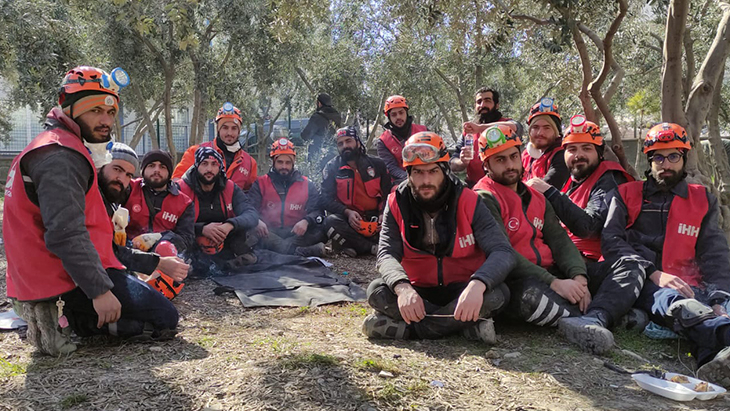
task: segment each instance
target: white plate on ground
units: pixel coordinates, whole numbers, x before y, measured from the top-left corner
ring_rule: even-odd
[[[677,375],[682,374],[670,373],[665,373],[666,380],[649,376],[648,374],[633,374],[632,379],[642,388],[658,395],[678,401],[689,401],[694,399],[707,400],[712,399],[726,392],[725,389],[714,384],[708,384],[716,391],[700,392],[696,392],[693,388],[699,383],[704,381],[687,376],[689,383],[681,384],[672,382],[668,380]]]

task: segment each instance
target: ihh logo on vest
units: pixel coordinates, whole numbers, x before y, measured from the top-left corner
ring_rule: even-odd
[[[691,237],[698,237],[700,229],[701,228],[681,223],[678,226],[678,233],[680,234],[687,235]]]
[[[475,245],[475,239],[473,234],[469,234],[469,235],[462,237],[459,238],[459,243],[461,248],[464,248]]]
[[[539,230],[542,230],[544,225],[544,221],[536,217],[535,217],[533,221],[533,226]]]
[[[163,211],[162,218],[164,220],[166,220],[172,223],[176,223],[178,219],[178,216],[171,213],[165,211],[164,213]]]
[[[249,175],[249,171],[244,167],[243,166],[239,167],[239,172],[240,172],[247,176]]]
[[[302,209],[303,207],[303,205],[301,204],[291,204],[290,206],[290,210],[293,211],[298,211]]]

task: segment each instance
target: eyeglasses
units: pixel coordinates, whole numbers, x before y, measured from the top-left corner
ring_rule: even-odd
[[[682,157],[682,155],[678,153],[672,153],[667,156],[659,155],[661,154],[656,154],[650,157],[650,160],[654,163],[658,165],[660,165],[666,160],[667,160],[671,163],[677,163]]]

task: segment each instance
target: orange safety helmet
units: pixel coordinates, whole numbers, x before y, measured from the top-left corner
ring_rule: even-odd
[[[541,115],[550,115],[556,117],[559,122],[561,119],[559,112],[558,107],[553,98],[545,97],[535,104],[531,108],[527,123],[529,125],[534,117]]]
[[[285,138],[280,138],[273,143],[270,150],[270,158],[274,158],[279,155],[288,155],[297,156],[292,142]]]
[[[394,108],[402,107],[408,110],[409,107],[404,96],[398,95],[394,95],[387,98],[384,107],[384,113],[387,117],[389,111]]]
[[[378,222],[378,217],[373,217],[370,222],[363,219],[360,220],[359,229],[356,231],[360,234],[366,237],[371,237],[376,234],[377,230]]]
[[[404,167],[442,162],[448,162],[450,158],[448,151],[442,138],[434,132],[426,131],[413,134],[405,143],[402,151],[403,165]]]
[[[570,120],[570,125],[562,142],[562,146],[572,143],[590,143],[599,146],[603,146],[603,139],[600,132],[600,129],[597,124],[586,120],[585,116],[581,114],[576,114]]]
[[[174,299],[180,292],[184,285],[184,283],[179,283],[161,271],[156,269],[155,271],[146,282],[149,285],[164,295],[170,300]],[[155,247],[153,251],[163,257],[177,256],[177,249],[171,242],[162,240]]]
[[[215,120],[216,123],[223,119],[227,119],[234,122],[239,126],[243,125],[242,124],[242,119],[240,110],[231,103],[226,101],[218,111]]]
[[[207,237],[203,236],[196,237],[196,241],[201,250],[206,254],[213,255],[218,254],[223,248],[223,242],[215,243]]]
[[[488,128],[481,133],[478,140],[479,153],[479,157],[483,164],[488,158],[511,147],[521,147],[521,142],[515,131],[510,126],[504,125],[499,125]]]
[[[643,151],[645,154],[651,151],[662,149],[676,148],[682,151],[687,151],[691,149],[691,145],[688,138],[686,131],[683,127],[677,124],[664,122],[653,126],[647,133],[644,143],[644,147]]]
[[[61,105],[67,100],[69,95],[86,91],[94,91],[109,94],[115,97],[119,102],[119,90],[130,84],[130,76],[122,68],[115,68],[110,74],[98,68],[87,66],[77,66],[67,72],[62,81],[59,93],[58,103]]]

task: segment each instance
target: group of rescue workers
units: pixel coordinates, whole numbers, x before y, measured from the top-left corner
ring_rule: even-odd
[[[691,145],[685,130],[677,124],[661,123],[650,129],[642,145],[650,166],[645,181],[636,181],[618,163],[604,159],[605,144],[598,125],[577,114],[565,128],[555,101],[545,97],[532,107],[527,122],[528,143],[522,150],[522,125],[499,112],[499,92],[484,87],[475,93],[475,118],[463,126],[463,136],[452,158],[440,136],[413,122],[405,97],[394,95],[383,106],[388,121],[377,143],[378,158],[368,154],[355,126],[339,128],[330,140],[320,135],[312,141],[336,147],[338,155],[324,165],[321,189],[296,169],[296,147],[286,138],[277,139],[270,148],[271,170],[257,177],[257,163],[238,142],[243,120],[239,109],[226,102],[216,114],[216,140],[188,148],[176,166],[169,152],[150,150],[140,159],[131,147],[110,141],[119,105],[119,90],[130,82],[125,72],[82,66],[69,70],[62,82],[57,106],[48,114],[44,130],[13,161],[5,189],[3,229],[7,259],[7,293],[19,315],[29,323],[28,340],[42,352],[55,355],[77,349],[69,335],[109,334],[136,341],[169,339],[175,336],[179,316],[171,300],[180,292],[187,276],[234,271],[257,262],[256,248],[303,256],[324,256],[327,241],[334,252],[351,257],[374,254],[380,276],[368,286],[368,301],[375,312],[364,319],[363,333],[370,338],[431,339],[456,333],[489,343],[496,342],[493,318],[522,321],[540,326],[556,326],[563,337],[590,353],[604,354],[615,346],[611,327],[644,329],[650,321],[691,340],[699,377],[730,388],[730,250],[718,220],[718,200],[703,186],[686,183],[684,168]],[[316,104],[334,113],[329,95],[319,94]],[[456,176],[465,170],[466,183]]]

